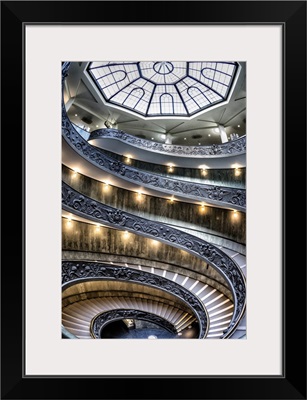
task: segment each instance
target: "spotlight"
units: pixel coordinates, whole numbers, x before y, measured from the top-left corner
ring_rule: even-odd
[[[168,165],[168,170],[169,172],[173,172],[174,170],[174,165],[170,163]]]
[[[235,176],[239,176],[241,172],[240,171],[238,168],[235,168]]]
[[[138,200],[142,200],[143,195],[141,191],[138,191],[137,194],[137,198]]]

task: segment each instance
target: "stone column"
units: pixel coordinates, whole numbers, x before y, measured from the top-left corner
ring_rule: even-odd
[[[221,142],[224,143],[228,142],[228,139],[227,134],[225,130],[225,127],[223,125],[219,125],[219,131],[221,139]]]

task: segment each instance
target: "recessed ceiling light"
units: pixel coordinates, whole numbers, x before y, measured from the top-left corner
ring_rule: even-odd
[[[151,139],[152,140],[154,140],[153,136]]]
[[[96,125],[96,129],[97,128],[100,126]]]
[[[214,131],[215,133],[219,133],[219,129],[217,128],[215,128]]]
[[[211,137],[211,134],[208,134],[209,137]]]
[[[79,114],[75,114],[76,118],[78,115]]]
[[[237,126],[240,128],[240,125]]]
[[[200,141],[198,144],[201,145]]]

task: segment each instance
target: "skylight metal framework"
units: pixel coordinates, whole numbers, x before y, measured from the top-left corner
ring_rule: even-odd
[[[189,117],[212,106],[227,100],[238,69],[238,62],[179,62],[161,61],[151,62],[91,62],[88,67],[88,72],[107,102],[137,113],[145,117],[166,116],[174,116]]]

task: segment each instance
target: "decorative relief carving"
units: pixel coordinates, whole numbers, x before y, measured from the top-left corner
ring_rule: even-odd
[[[236,175],[236,170],[227,168],[223,169],[207,169],[205,176],[200,168],[196,168],[176,167],[174,171],[170,174],[169,166],[161,164],[157,164],[137,159],[131,159],[129,162],[130,165],[138,169],[159,175],[170,176],[176,179],[182,179],[193,181],[197,183],[207,183],[211,185],[215,185],[220,187],[227,186],[227,181],[232,188],[245,189],[245,168],[242,168],[239,175]],[[105,154],[123,163],[127,164],[127,157],[102,148],[99,149]]]
[[[241,270],[233,260],[218,248],[211,244],[199,238],[171,227],[160,222],[154,222],[114,208],[93,200],[87,196],[83,195],[72,188],[64,182],[62,182],[62,205],[65,210],[75,212],[81,216],[109,225],[130,231],[145,236],[154,238],[162,241],[168,244],[184,249],[203,259],[220,272],[226,279],[233,294],[234,304],[234,314],[232,324],[233,327],[240,319],[245,309],[246,293],[245,279]],[[102,274],[105,268],[97,266],[94,268],[102,268],[98,272]],[[119,274],[124,272],[118,270]],[[169,285],[168,282],[163,284]],[[224,334],[228,334],[227,330]]]
[[[209,146],[192,146],[176,145],[160,143],[144,139],[138,138],[125,132],[124,131],[112,128],[102,129],[94,131],[90,134],[89,140],[92,140],[101,138],[116,139],[135,147],[142,149],[148,150],[162,154],[174,155],[184,157],[190,157],[211,158],[224,157],[246,153],[246,136],[243,136],[236,140],[221,144]]]
[[[199,335],[200,339],[206,336],[208,329],[208,321],[207,312],[199,299],[188,290],[178,284],[167,279],[144,271],[140,271],[125,267],[101,264],[94,262],[86,262],[64,261],[62,263],[62,283],[63,289],[69,283],[73,281],[77,281],[81,279],[92,279],[96,278],[103,279],[113,279],[134,282],[164,290],[176,296],[182,300],[191,308],[191,312],[195,314],[199,322],[200,331]]]
[[[152,173],[140,170],[136,168],[128,166],[121,162],[112,158],[96,147],[89,144],[74,128],[68,119],[64,106],[62,118],[62,133],[64,138],[81,156],[86,158],[94,164],[111,173],[129,181],[145,186],[175,194],[185,197],[192,197],[198,200],[205,200],[223,203],[227,205],[237,206],[244,211],[246,204],[245,190],[228,187],[221,187],[198,183],[194,183],[187,181],[166,177]]]
[[[177,194],[183,197],[191,197],[200,201],[204,200],[223,203],[222,204],[234,206],[244,211],[246,206],[246,198],[244,189],[239,190],[235,188],[227,187],[221,187],[198,183],[192,183],[187,181],[161,176],[160,175],[144,171],[138,169],[127,165],[107,155],[100,149],[89,144],[75,129],[69,119],[66,112],[64,101],[62,99],[62,135],[66,142],[78,152],[83,157],[95,165],[112,174],[132,182],[151,188],[168,192],[173,194]],[[63,63],[62,78],[63,80],[68,73],[69,63]]]
[[[102,329],[109,323],[116,320],[127,319],[134,319],[147,321],[158,325],[162,327],[175,335],[177,332],[176,328],[170,322],[163,318],[155,314],[140,310],[130,309],[118,309],[109,311],[99,314],[92,319],[90,329],[91,333],[94,338],[100,338]]]
[[[122,227],[133,232],[154,237],[172,245],[185,249],[202,258],[208,262],[222,274],[230,284],[234,299],[234,312],[232,320],[229,326],[224,332],[224,338],[230,335],[244,313],[246,300],[246,290],[245,279],[241,270],[231,258],[214,246],[200,239],[160,223],[156,223],[113,208],[92,200],[76,191],[63,182],[62,187],[62,199],[63,209],[74,210],[81,215],[112,225]],[[64,138],[80,155],[101,168],[134,182],[140,183],[145,186],[166,190],[191,197],[216,201],[232,205],[240,206],[243,210],[246,206],[246,192],[242,189],[238,189],[191,183],[169,178],[165,178],[158,175],[147,173],[126,165],[105,155],[100,149],[90,145],[73,127],[67,115],[64,103],[62,100],[62,134]],[[102,278],[106,272],[104,267],[95,265],[97,267],[87,265],[80,269],[72,265],[70,276],[78,279],[83,276],[95,276],[96,272]],[[67,76],[70,63],[62,63],[62,81]],[[221,145],[211,146],[213,155],[222,154]],[[190,298],[187,302],[194,303],[194,299]],[[235,147],[230,148],[228,152],[235,151]],[[227,143],[234,146],[237,141]],[[168,290],[169,282],[164,288]]]

